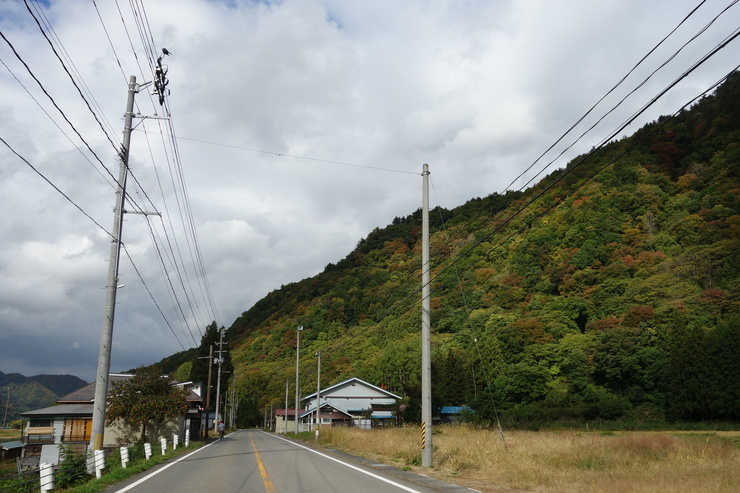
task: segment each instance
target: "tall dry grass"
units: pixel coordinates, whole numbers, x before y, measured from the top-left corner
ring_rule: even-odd
[[[321,443],[369,458],[488,492],[515,490],[546,492],[588,492],[592,493],[633,492],[740,492],[740,438],[739,434],[651,432],[627,432],[611,433],[564,431],[506,431],[503,437],[496,431],[478,429],[461,426],[435,427],[433,438],[433,467],[431,471],[420,468],[419,429],[412,427],[368,430],[345,428],[321,429]]]

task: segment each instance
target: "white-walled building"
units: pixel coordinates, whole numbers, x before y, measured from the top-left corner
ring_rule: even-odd
[[[321,408],[319,414],[322,426],[346,425],[364,428],[370,428],[373,422],[390,424],[396,418],[395,411],[402,397],[355,377],[339,383],[320,391],[319,395]],[[311,430],[316,418],[317,393],[305,397],[300,401],[305,402],[305,412],[299,416],[299,431]]]

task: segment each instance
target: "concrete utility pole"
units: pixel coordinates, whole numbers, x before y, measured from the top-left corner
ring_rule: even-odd
[[[236,376],[236,372],[234,372],[233,377],[231,393],[229,420],[229,427],[234,430],[237,409],[236,390],[236,382],[237,378]]]
[[[431,384],[431,341],[430,318],[430,281],[429,236],[429,175],[428,164],[424,163],[423,167],[422,220],[422,370],[422,428],[421,433],[422,467],[432,467],[432,407]]]
[[[207,438],[209,427],[207,421],[209,417],[210,405],[211,381],[212,370],[213,356],[213,347],[211,344],[209,347],[209,355],[208,378],[206,396],[206,404],[205,409],[206,413],[204,426],[201,427],[204,431],[204,438]]]
[[[116,297],[118,286],[118,279],[121,240],[126,186],[135,94],[139,91],[135,76],[131,76],[129,81],[127,106],[124,118],[123,142],[120,154],[119,174],[111,242],[110,256],[104,313],[102,326],[93,410],[90,444],[93,450],[103,450],[107,396],[109,382],[110,360]]]
[[[221,371],[221,367],[223,363],[223,357],[222,353],[225,352],[222,350],[223,340],[223,326],[220,330],[220,340],[218,344],[219,345],[217,362],[218,366],[217,381],[217,396],[216,401],[214,431],[218,431],[217,428],[219,418],[220,406],[220,391]]]
[[[295,433],[298,434],[299,430],[298,420],[299,398],[299,372],[300,350],[300,333],[303,329],[303,326],[298,326],[297,331],[297,338],[296,361],[296,374],[295,378],[296,382],[295,395],[295,408],[294,412],[295,424]]]
[[[289,404],[288,401],[289,381],[290,380],[286,378],[285,397],[284,413],[283,422],[283,433],[287,435],[288,417],[288,406]]]

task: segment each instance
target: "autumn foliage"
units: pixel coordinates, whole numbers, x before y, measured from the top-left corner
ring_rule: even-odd
[[[471,405],[477,418],[491,423],[496,413],[507,423],[528,426],[544,421],[617,419],[740,420],[740,173],[740,75],[734,74],[714,93],[672,118],[662,117],[629,136],[609,144],[584,160],[580,156],[530,189],[478,197],[452,210],[437,208],[431,211],[433,405]],[[252,398],[257,413],[284,400],[286,379],[292,381],[295,368],[294,332],[299,324],[305,328],[301,335],[301,394],[316,391],[316,350],[322,349],[322,387],[356,376],[405,397],[404,420],[417,420],[420,394],[420,210],[367,234],[348,255],[315,276],[275,289],[236,319],[227,332],[239,392]]]
[[[106,421],[107,426],[119,419],[129,426],[141,427],[141,440],[145,442],[147,425],[154,420],[163,420],[167,418],[180,416],[187,411],[186,391],[172,384],[169,378],[162,375],[156,366],[138,368],[132,378],[115,383],[107,404]]]

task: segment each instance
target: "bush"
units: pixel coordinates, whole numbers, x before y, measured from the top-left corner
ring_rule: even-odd
[[[62,459],[58,470],[55,475],[55,486],[62,489],[74,486],[87,481],[92,477],[87,472],[87,457],[83,454],[77,454],[68,446],[60,445],[60,455]]]

